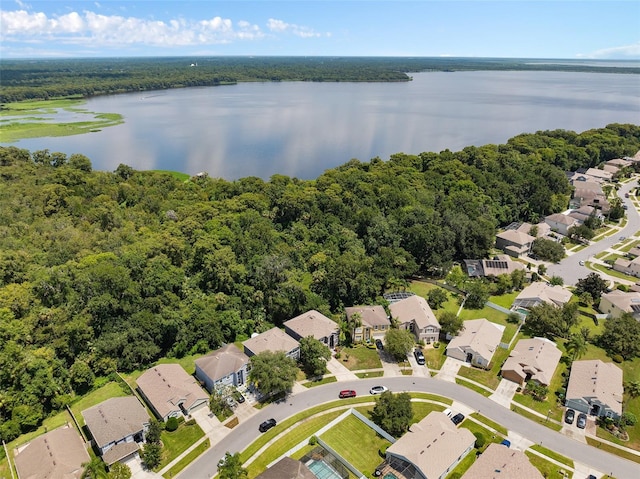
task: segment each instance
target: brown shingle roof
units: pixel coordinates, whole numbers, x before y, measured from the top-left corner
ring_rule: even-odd
[[[543,479],[543,474],[529,462],[528,458],[523,452],[492,442],[478,458],[462,477],[462,479]]]
[[[243,342],[245,350],[249,351],[254,354],[258,354],[265,351],[275,352],[280,351],[287,353],[299,347],[299,343],[294,339],[279,328],[275,327]]]
[[[338,331],[338,325],[332,320],[315,310],[310,310],[283,323],[284,326],[290,329],[303,338],[310,336],[319,339],[330,336]]]
[[[99,404],[81,412],[86,424],[98,446],[100,448],[112,442],[117,441],[126,437],[137,433],[143,430],[144,424],[149,422],[149,416],[146,410],[134,396],[127,396],[108,399]]]
[[[14,462],[20,478],[25,479],[76,479],[80,477],[83,470],[82,464],[90,461],[85,445],[75,428],[65,426],[60,428],[53,430],[34,439],[26,445],[21,447],[14,457]]]
[[[437,319],[424,297],[414,295],[394,303],[389,306],[390,311],[392,316],[397,319],[401,323],[407,323],[413,320],[421,330],[429,326],[433,326],[440,329],[440,325]]]
[[[426,477],[439,477],[471,446],[475,443],[475,436],[466,428],[457,428],[444,413],[433,411],[418,423],[412,424],[408,432],[406,433],[387,449],[387,453],[406,459],[423,472]]]
[[[524,379],[527,374],[531,374],[531,378],[539,382],[544,385],[549,385],[553,376],[555,370],[560,360],[562,353],[553,342],[545,338],[532,338],[519,340],[502,367],[502,371],[506,371],[513,370]]]
[[[256,477],[256,479],[317,479],[317,478],[306,465],[299,461],[288,457],[284,457],[274,464],[261,474]]]
[[[191,376],[178,364],[160,364],[145,371],[137,380],[138,387],[159,415],[163,418],[174,412],[180,413],[180,403],[188,411],[196,405],[208,402],[208,395],[198,384],[195,379]]]
[[[233,344],[228,344],[223,347],[203,357],[197,359],[195,363],[209,378],[215,382],[229,375],[238,371],[249,362],[249,357],[241,351]]]
[[[354,314],[359,314],[363,325],[368,327],[381,326],[389,326],[390,322],[387,316],[385,309],[379,305],[375,305],[371,306],[354,306],[345,308],[345,313],[349,319]]]

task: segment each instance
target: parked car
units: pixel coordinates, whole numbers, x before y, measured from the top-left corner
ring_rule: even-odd
[[[443,413],[449,418],[451,418],[453,414],[452,410],[448,408],[443,411]]]
[[[415,349],[414,352],[414,356],[416,360],[419,365],[424,365],[425,363],[425,358],[423,352],[419,349]]]
[[[501,445],[503,445],[507,447],[508,448],[510,447],[511,443],[509,440],[505,439],[501,442]]]
[[[245,397],[239,391],[235,391],[233,394],[234,399],[239,403],[244,403],[245,401]]]
[[[370,394],[374,395],[378,394],[382,394],[384,392],[388,391],[388,388],[385,386],[375,386],[370,389]]]
[[[375,342],[377,349],[382,350],[384,349],[384,346],[381,340],[380,339],[376,339]]]
[[[339,398],[347,398],[356,397],[356,391],[352,390],[343,390],[339,392]]]
[[[565,414],[565,422],[568,424],[573,424],[575,416],[575,411],[572,409],[567,409],[566,413]]]
[[[263,433],[276,426],[276,420],[273,418],[271,418],[261,423],[259,427],[259,431]]]
[[[583,429],[586,427],[587,419],[587,417],[585,413],[580,413],[578,416],[576,425],[577,425],[578,428]]]
[[[584,266],[585,264],[586,263],[582,260],[580,260],[579,263],[580,266]]]
[[[456,425],[460,424],[464,420],[465,416],[463,414],[459,413],[457,414],[451,418],[451,421]]]

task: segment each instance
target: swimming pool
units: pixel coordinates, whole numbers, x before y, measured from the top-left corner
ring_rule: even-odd
[[[383,479],[399,479],[392,473],[386,473]]]
[[[306,464],[309,468],[318,479],[342,479],[342,477],[328,464],[321,460],[313,460]]]

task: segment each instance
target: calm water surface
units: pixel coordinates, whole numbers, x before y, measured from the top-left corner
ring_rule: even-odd
[[[308,179],[354,158],[365,161],[377,156],[384,159],[395,153],[418,154],[425,151],[460,150],[466,146],[500,143],[519,133],[550,129],[584,130],[603,127],[610,122],[640,124],[640,77],[635,75],[547,72],[483,72],[427,73],[413,74],[413,81],[405,83],[247,83],[231,86],[183,89],[92,98],[85,107],[94,112],[116,112],[124,115],[126,123],[94,133],[68,137],[29,139],[15,143],[17,147],[85,154],[91,159],[95,169],[112,171],[121,163],[140,169],[169,169],[193,174],[203,171],[229,180],[252,175],[267,179],[274,173]]]

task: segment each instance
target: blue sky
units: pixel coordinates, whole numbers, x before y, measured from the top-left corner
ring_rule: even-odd
[[[607,1],[438,0],[335,1],[315,0],[276,1],[147,0],[139,1],[48,1],[2,0],[0,7],[0,58],[61,57],[174,56],[242,55],[347,56],[439,56],[549,58],[640,59],[640,0]]]

